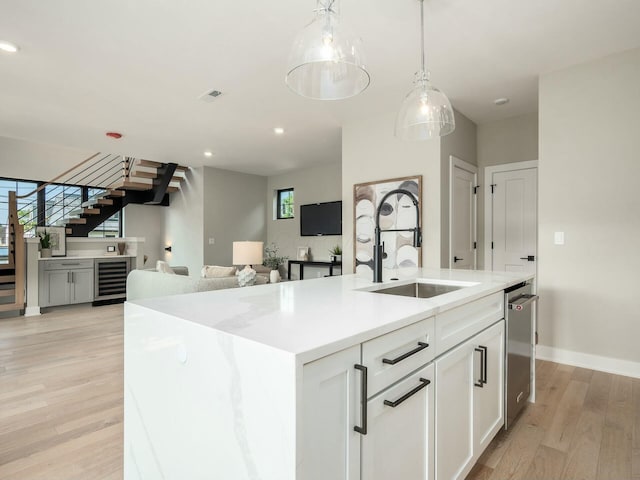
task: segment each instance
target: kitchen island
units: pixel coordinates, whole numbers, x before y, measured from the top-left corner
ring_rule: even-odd
[[[370,278],[352,275],[127,302],[125,310],[125,479],[249,479],[298,480],[463,478],[504,421],[504,289],[531,278],[524,274],[421,269],[397,274],[397,279],[374,285]],[[370,290],[411,283],[417,278],[461,289],[430,298],[416,298],[376,293]]]

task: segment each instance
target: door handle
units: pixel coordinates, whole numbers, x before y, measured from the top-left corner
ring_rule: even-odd
[[[460,258],[456,256],[454,256],[454,263],[460,261],[465,260],[462,258]]]
[[[535,261],[535,255],[529,255],[526,257],[520,257],[521,260],[526,260],[530,262],[531,262]]]
[[[354,431],[363,435],[367,435],[367,387],[367,380],[368,374],[366,366],[355,364],[354,368],[360,371],[362,375],[361,378],[361,426],[354,426]]]
[[[474,386],[482,388],[487,382],[487,346],[479,346],[473,349],[481,354],[481,370],[480,379],[478,382],[474,382]]]
[[[418,379],[421,383],[416,387],[399,398],[397,400],[393,401],[388,400],[384,400],[384,405],[394,408],[396,407],[412,396],[417,393],[421,390],[426,387],[431,383],[430,380],[423,378]]]
[[[419,352],[424,349],[428,348],[430,344],[423,342],[418,342],[418,347],[398,357],[392,359],[382,358],[382,362],[386,364],[393,365]]]

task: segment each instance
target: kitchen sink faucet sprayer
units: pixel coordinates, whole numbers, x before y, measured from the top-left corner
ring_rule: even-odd
[[[395,189],[390,191],[382,197],[376,212],[375,227],[375,241],[373,255],[374,270],[373,273],[373,282],[378,283],[382,283],[382,263],[384,252],[384,245],[381,241],[381,231],[400,232],[413,231],[413,246],[417,248],[421,247],[420,214],[418,201],[410,191],[403,189]],[[397,229],[381,230],[379,224],[381,211],[386,199],[394,194],[405,195],[410,198],[416,210],[416,224],[415,228],[409,229]]]

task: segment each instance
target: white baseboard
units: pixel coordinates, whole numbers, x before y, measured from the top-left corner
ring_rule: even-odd
[[[640,378],[640,363],[631,361],[571,351],[543,345],[536,345],[536,358],[555,362],[609,373],[637,378]]]
[[[25,317],[32,316],[36,316],[41,314],[39,305],[38,307],[27,307],[26,306],[24,315]]]

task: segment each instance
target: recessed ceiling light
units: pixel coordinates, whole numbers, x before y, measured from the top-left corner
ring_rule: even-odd
[[[506,104],[509,102],[509,98],[503,97],[502,98],[498,98],[494,100],[494,104],[498,106],[501,106]]]
[[[18,46],[9,42],[4,41],[0,41],[0,50],[9,53],[15,53],[19,50]]]
[[[205,157],[212,157],[213,155],[214,154],[210,151],[205,151],[204,154]]]
[[[274,129],[274,133],[278,135],[282,135],[284,132],[284,128],[280,127],[275,127]]]

